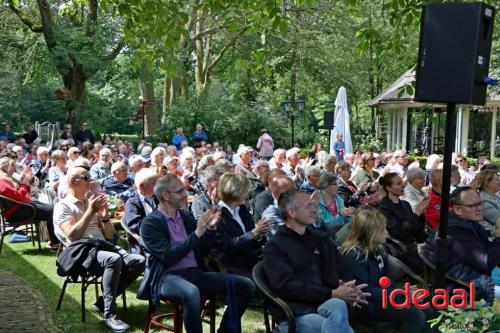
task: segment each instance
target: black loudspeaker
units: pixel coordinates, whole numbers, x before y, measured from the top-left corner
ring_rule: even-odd
[[[323,127],[324,129],[333,130],[334,126],[334,112],[324,112],[324,125]]]
[[[434,3],[424,5],[421,20],[420,42],[416,75],[416,85],[415,100],[425,102],[438,102],[463,104],[484,105],[486,97],[486,84],[483,83],[483,79],[488,76],[495,9],[482,3]]]

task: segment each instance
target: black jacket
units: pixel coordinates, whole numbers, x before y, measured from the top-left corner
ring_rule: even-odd
[[[266,190],[260,193],[255,197],[254,204],[254,220],[256,223],[261,219],[263,211],[268,207],[274,203],[274,199],[270,190],[266,188]]]
[[[354,188],[356,188],[356,185],[350,181],[349,180],[349,184],[347,184],[342,180],[339,181],[338,193],[337,193],[344,201],[345,206],[348,207],[359,207],[361,204],[360,199],[364,194],[363,192],[353,191],[350,189],[348,185],[350,185]]]
[[[117,252],[121,249],[108,241],[92,238],[86,238],[72,242],[69,246],[64,249],[56,260],[57,272],[58,276],[66,276],[70,275],[75,277],[84,273],[89,269],[92,262],[95,258],[98,251],[100,250],[112,252]]]
[[[336,247],[330,237],[325,233],[308,228],[303,236],[283,225],[279,227],[278,231],[267,243],[264,249],[263,261],[264,271],[271,289],[288,304],[295,316],[316,312],[319,305],[330,299],[332,290],[337,288],[342,274],[339,273],[339,255]],[[270,310],[274,319],[278,321],[286,318],[277,306],[271,306]]]
[[[239,215],[242,220],[245,227],[244,233],[237,221],[233,219],[232,215],[226,208],[222,208],[221,217],[217,229],[222,240],[220,248],[214,251],[216,256],[221,260],[230,272],[240,272],[250,274],[253,267],[260,259],[262,254],[262,247],[265,243],[265,237],[258,241],[251,232],[255,227],[252,217],[245,205],[241,205],[239,209]]]
[[[146,215],[145,209],[137,191],[133,191],[132,196],[126,201],[125,208],[124,222],[132,232],[137,235],[140,235],[140,230],[141,224],[143,220]],[[129,235],[128,239],[131,245],[135,247],[138,244],[135,238]],[[152,210],[157,210],[157,201],[155,197],[154,201],[155,205]]]
[[[195,235],[196,226],[196,222],[191,212],[183,210],[179,210],[182,219],[187,232],[187,238],[178,244],[172,245],[170,239],[170,232],[161,212],[156,211],[146,216],[143,220],[140,231],[140,234],[145,250],[149,255],[147,261],[144,277],[139,288],[137,297],[140,299],[147,300],[151,299],[155,305],[159,304],[160,298],[160,289],[162,281],[167,272],[166,269],[177,263],[191,251],[193,251],[199,268],[204,269],[205,267],[203,263],[202,256],[206,255],[217,240],[218,236],[216,232],[208,230],[205,233],[200,239]]]
[[[387,218],[387,231],[389,232],[390,236],[404,243],[408,243],[421,242],[425,240],[425,235],[424,231],[425,225],[425,221],[422,214],[420,217],[413,213],[411,206],[407,201],[400,200],[398,204],[394,203],[386,196],[381,202],[378,208],[383,215]]]
[[[371,293],[371,296],[367,300],[369,301],[366,310],[371,318],[374,318],[376,309],[380,309],[382,305],[382,289],[379,284],[380,277],[385,276],[391,277],[389,270],[387,254],[381,254],[381,258],[383,263],[383,268],[380,267],[380,264],[377,258],[373,253],[369,254],[367,260],[365,260],[365,253],[351,251],[341,257],[342,266],[345,273],[344,279],[348,281],[355,279],[357,284],[368,284],[368,287],[362,291]],[[394,284],[388,288],[389,294],[394,288]]]

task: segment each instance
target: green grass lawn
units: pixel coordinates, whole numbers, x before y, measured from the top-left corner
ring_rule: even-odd
[[[46,250],[39,252],[38,248],[32,247],[31,242],[14,244],[8,244],[6,238],[0,258],[0,267],[21,277],[42,292],[50,304],[57,324],[64,332],[111,332],[102,325],[100,318],[91,311],[91,306],[95,301],[95,292],[92,286],[86,291],[86,323],[81,323],[80,284],[68,284],[60,311],[55,310],[64,279],[56,274],[55,255]],[[121,296],[117,301],[121,317],[131,326],[134,333],[142,332],[145,324],[148,304],[144,301],[138,300],[135,295],[135,290],[138,285],[138,281],[127,290],[127,301],[128,311],[123,314]],[[258,309],[248,309],[243,317],[242,332],[265,332],[262,311]],[[218,309],[217,321],[221,320],[222,309]],[[208,332],[208,325],[204,326],[204,331]]]

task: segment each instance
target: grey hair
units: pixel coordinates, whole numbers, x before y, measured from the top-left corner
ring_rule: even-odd
[[[308,180],[311,175],[320,174],[321,172],[321,170],[319,166],[315,165],[312,166],[309,166],[305,171],[305,175]]]
[[[321,190],[323,190],[327,188],[329,186],[333,184],[336,184],[338,180],[338,177],[332,173],[328,172],[327,172],[322,175],[321,176],[318,184],[318,188]]]
[[[324,159],[323,165],[324,163],[325,165],[329,163],[331,162],[329,161],[335,160],[336,162],[336,156],[332,155],[329,155],[329,154],[325,156]]]
[[[339,161],[341,162],[337,163],[335,170],[337,174],[338,174],[343,171],[350,170],[351,168],[350,164],[344,161]]]
[[[66,157],[66,153],[64,151],[60,150],[56,150],[52,152],[51,156],[54,160],[58,160],[64,158],[62,157]]]
[[[207,169],[206,169],[202,175],[199,180],[203,187],[206,189],[210,180],[218,180],[220,176],[224,173],[222,170],[214,168],[215,167],[211,167]]]
[[[407,179],[408,181],[412,180],[421,176],[425,176],[425,171],[418,167],[416,167],[408,169],[407,175]]]
[[[175,181],[180,181],[177,175],[175,174],[168,174],[158,179],[154,187],[154,191],[155,195],[160,202],[162,201],[162,194],[166,192],[171,188],[171,184]]]
[[[288,217],[287,210],[290,209],[296,210],[298,208],[298,204],[296,196],[301,192],[294,188],[291,189],[281,194],[278,201],[278,207],[285,219]]]

